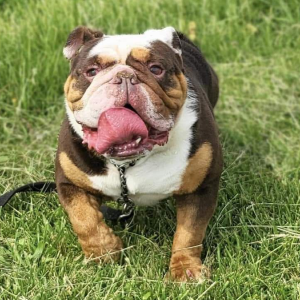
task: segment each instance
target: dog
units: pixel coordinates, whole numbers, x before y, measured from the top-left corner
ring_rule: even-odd
[[[222,152],[213,111],[219,96],[218,79],[216,74],[197,47],[183,34],[170,27],[158,30],[152,29],[141,34],[123,35],[106,35],[99,31],[82,26],[76,28],[70,33],[63,51],[64,55],[70,62],[70,73],[64,85],[66,116],[61,127],[56,158],[56,168],[55,177],[59,199],[68,216],[86,257],[105,262],[118,260],[123,244],[121,240],[105,222],[99,207],[105,200],[117,200],[121,194],[121,179],[118,166],[128,163],[125,172],[127,194],[135,205],[145,206],[152,205],[171,196],[176,199],[177,225],[173,243],[169,270],[170,278],[175,281],[202,280],[204,267],[200,259],[202,244],[208,224],[215,210],[222,167]]]

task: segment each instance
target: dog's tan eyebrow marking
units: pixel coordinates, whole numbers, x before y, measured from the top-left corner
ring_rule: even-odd
[[[145,63],[149,61],[150,57],[150,50],[144,47],[136,47],[132,49],[130,53],[133,58],[137,60]]]
[[[102,66],[106,67],[108,65],[112,65],[110,64],[116,63],[118,62],[115,56],[111,56],[106,54],[104,55],[98,55],[96,59],[96,62],[100,64]]]
[[[189,162],[187,167],[182,178],[182,182],[180,188],[173,194],[185,194],[194,192],[197,188],[204,180],[207,174],[211,164],[213,156],[213,150],[211,144],[205,141],[200,147],[194,155],[194,156],[189,159]]]

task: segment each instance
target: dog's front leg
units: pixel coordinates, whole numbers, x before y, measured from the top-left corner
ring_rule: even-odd
[[[73,228],[77,235],[82,248],[87,258],[92,258],[97,261],[102,261],[106,262],[119,260],[120,252],[122,248],[122,240],[114,234],[112,229],[107,226],[104,221],[103,216],[99,209],[100,204],[95,197],[81,189],[71,184],[59,184],[57,187],[60,201],[68,215]]]
[[[213,214],[216,204],[218,189],[218,182],[217,182],[204,188],[200,188],[192,194],[184,195],[175,195],[177,214],[177,226],[174,238],[170,266],[170,276],[173,280],[183,282],[190,280],[194,280],[201,281],[208,271],[202,264],[200,257],[202,249],[202,244],[209,221]]]

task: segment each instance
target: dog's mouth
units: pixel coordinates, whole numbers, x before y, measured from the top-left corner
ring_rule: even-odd
[[[160,131],[145,123],[142,119],[130,105],[126,105],[126,107],[119,107],[111,108],[102,113],[98,121],[98,128],[91,128],[83,125],[83,143],[87,145],[89,149],[92,149],[101,155],[106,155],[110,157],[121,158],[125,158],[142,155],[149,151],[151,151],[155,145],[164,146],[168,140],[169,131]]]

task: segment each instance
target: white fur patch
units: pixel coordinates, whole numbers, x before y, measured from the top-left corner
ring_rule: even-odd
[[[127,169],[126,173],[127,183],[129,191],[129,195],[136,205],[142,206],[155,204],[160,200],[164,199],[170,196],[174,191],[178,190],[181,184],[182,176],[188,163],[188,158],[191,144],[192,132],[192,127],[197,119],[197,113],[193,108],[193,104],[196,100],[195,95],[189,91],[188,96],[178,118],[174,127],[171,131],[168,143],[164,146],[155,146],[153,150],[145,157],[139,160],[136,165]],[[108,174],[104,176],[99,175],[89,176],[94,188],[102,191],[103,193],[116,199],[119,197],[121,192],[119,174],[116,168],[110,162],[108,165]]]
[[[173,34],[177,32],[176,31],[173,27],[167,27],[165,28],[160,30],[152,29],[148,30],[143,34],[147,36],[148,40],[149,39],[152,41],[159,40],[165,43],[169,46],[177,53],[180,55],[181,55],[181,50],[179,49],[175,49],[173,46]]]
[[[175,49],[172,44],[173,38],[173,33],[177,31],[172,27],[165,27],[167,28],[156,30],[154,29],[148,30],[142,34],[122,35],[116,35],[112,36],[108,35],[104,35],[102,39],[90,50],[89,57],[97,56],[101,54],[107,54],[110,48],[110,54],[114,57],[118,56],[120,61],[125,62],[127,57],[130,53],[133,48],[140,47],[150,48],[152,42],[157,41],[161,41],[165,43],[173,49],[173,51],[181,55],[181,49]]]

